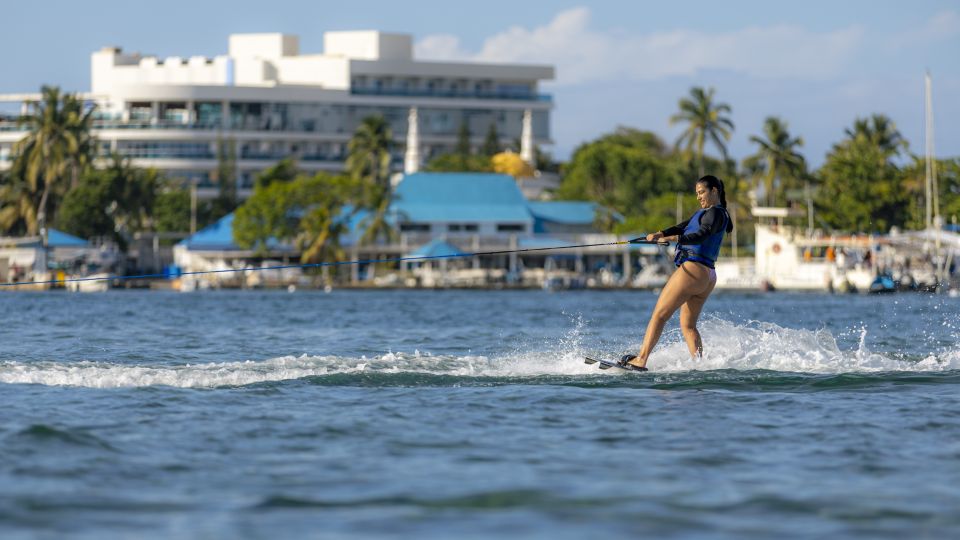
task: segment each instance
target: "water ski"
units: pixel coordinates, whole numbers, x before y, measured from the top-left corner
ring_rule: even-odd
[[[584,357],[585,364],[598,364],[599,369],[604,370],[612,368],[616,368],[628,371],[643,372],[649,371],[646,367],[637,367],[627,363],[622,364],[616,361],[601,359],[596,359],[589,357]]]

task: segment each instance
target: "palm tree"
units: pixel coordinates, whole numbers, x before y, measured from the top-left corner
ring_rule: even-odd
[[[391,155],[390,151],[393,145],[392,132],[385,118],[379,115],[364,118],[349,143],[346,167],[348,174],[355,179],[371,184],[384,186],[388,185],[390,170]]]
[[[386,120],[381,116],[372,116],[364,119],[351,140],[348,147],[349,152],[346,163],[348,173],[360,186],[358,209],[367,209],[371,213],[363,222],[364,233],[360,241],[366,243],[381,238],[389,240],[394,236],[394,232],[387,220],[387,216],[391,202],[390,177],[391,150],[393,143],[391,130]]]
[[[28,234],[45,233],[47,218],[47,208],[51,198],[61,197],[69,188],[77,186],[81,172],[92,164],[96,150],[96,141],[91,132],[93,108],[84,109],[84,103],[73,94],[61,94],[59,87],[43,86],[41,100],[33,105],[31,112],[19,118],[18,123],[29,128],[28,135],[14,145],[15,163],[13,168],[23,170],[23,179],[32,193],[40,196],[36,203],[36,220],[28,229]]]
[[[11,234],[35,234],[37,227],[37,213],[36,196],[22,176],[14,171],[7,175],[0,177],[0,232]]]
[[[746,162],[747,166],[755,163],[764,176],[767,204],[775,204],[774,189],[777,184],[786,189],[786,183],[799,181],[806,178],[806,165],[805,158],[796,149],[804,145],[802,137],[790,137],[787,124],[778,117],[768,117],[765,121],[763,129],[763,137],[751,136],[749,140],[759,146],[759,151],[754,155],[747,158]]]
[[[671,116],[669,121],[671,125],[678,123],[686,123],[687,127],[676,142],[677,146],[683,145],[688,152],[692,150],[698,161],[700,177],[704,175],[704,166],[703,159],[705,142],[708,140],[714,144],[720,152],[724,160],[728,159],[725,142],[730,139],[734,125],[727,115],[731,112],[731,107],[724,103],[714,103],[713,99],[715,91],[712,87],[706,90],[700,87],[693,87],[690,92],[690,98],[682,98],[679,102],[680,112]]]
[[[887,116],[880,114],[875,114],[868,118],[857,118],[852,127],[845,129],[845,133],[850,140],[871,143],[879,148],[886,157],[891,157],[899,155],[901,151],[907,147],[907,143],[898,130],[894,122]]]

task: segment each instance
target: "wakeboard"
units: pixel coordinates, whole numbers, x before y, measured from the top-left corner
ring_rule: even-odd
[[[589,365],[598,364],[598,367],[602,370],[606,370],[611,368],[615,368],[627,371],[640,372],[647,372],[648,368],[642,368],[627,364],[621,364],[616,361],[601,359],[597,359],[589,357],[584,357],[584,362]]]

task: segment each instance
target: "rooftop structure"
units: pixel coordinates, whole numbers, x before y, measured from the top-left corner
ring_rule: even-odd
[[[256,174],[284,157],[297,157],[300,167],[309,171],[342,171],[349,140],[364,117],[381,114],[390,124],[395,142],[393,166],[396,171],[415,172],[424,161],[454,148],[461,124],[468,126],[472,144],[479,147],[492,124],[505,147],[522,138],[521,154],[532,156],[532,146],[550,144],[551,97],[540,93],[540,82],[554,78],[552,66],[423,61],[414,58],[412,35],[371,31],[325,32],[323,53],[301,54],[298,36],[275,33],[230,35],[227,55],[160,58],[156,56],[124,52],[120,47],[105,47],[91,56],[91,91],[81,96],[98,106],[94,126],[103,154],[115,151],[132,158],[135,166],[154,167],[206,189],[201,195],[212,195],[219,161],[234,160],[237,187],[242,195],[250,191]],[[12,118],[0,119],[0,169],[9,167],[12,145],[24,135]],[[20,102],[24,111],[41,97],[37,94],[0,95],[0,102]]]

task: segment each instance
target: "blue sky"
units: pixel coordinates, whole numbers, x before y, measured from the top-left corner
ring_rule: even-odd
[[[54,1],[42,4],[10,3],[0,9],[5,30],[0,35],[0,93],[35,91],[44,83],[80,91],[89,89],[89,54],[107,44],[166,57],[225,54],[228,34],[242,32],[282,32],[299,34],[303,52],[321,52],[324,30],[375,29],[413,33],[418,55],[424,58],[541,63],[556,65],[558,77],[544,89],[555,96],[553,153],[564,159],[580,143],[624,125],[654,131],[672,143],[679,129],[667,123],[680,98],[694,85],[715,87],[718,99],[731,105],[736,130],[728,148],[739,159],[755,151],[748,136],[759,133],[765,116],[779,115],[805,140],[804,154],[816,166],[856,117],[879,112],[891,116],[916,153],[923,150],[923,70],[933,74],[937,155],[960,156],[960,3],[953,1],[813,1],[788,3],[761,1],[614,2],[610,1],[525,2],[493,0],[481,2],[356,0],[341,2],[295,0],[251,1]]]

